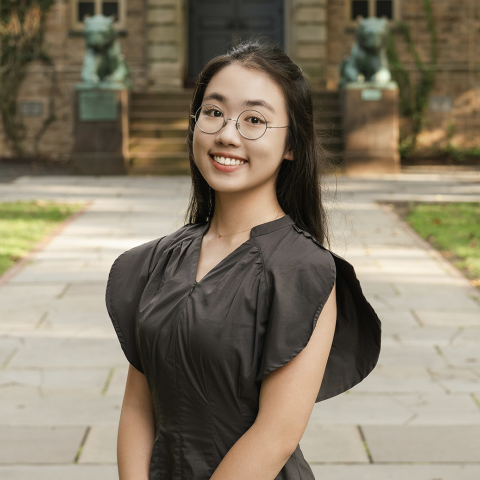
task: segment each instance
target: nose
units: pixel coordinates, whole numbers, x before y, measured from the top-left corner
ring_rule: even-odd
[[[225,118],[225,124],[223,128],[218,132],[216,137],[216,141],[225,145],[231,145],[238,146],[240,143],[240,133],[237,129],[237,119],[231,118]],[[233,121],[235,125],[230,125],[229,121]]]

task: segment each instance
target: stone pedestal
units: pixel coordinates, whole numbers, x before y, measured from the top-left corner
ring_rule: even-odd
[[[400,172],[400,158],[398,150],[399,134],[398,101],[398,86],[393,82],[382,86],[366,83],[350,83],[341,92],[345,146],[344,163],[345,173],[352,175],[363,174],[396,173]]]
[[[74,131],[75,141],[72,156],[72,162],[75,173],[89,175],[111,175],[126,174],[127,170],[126,165],[128,161],[128,108],[129,92],[125,89],[120,90],[104,89],[78,89],[75,93],[75,126]]]

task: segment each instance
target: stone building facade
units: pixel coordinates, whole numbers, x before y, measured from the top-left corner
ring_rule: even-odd
[[[192,50],[198,46],[190,37],[196,19],[206,22],[216,19],[205,9],[231,4],[234,14],[253,0],[119,0],[115,2],[76,0],[57,0],[48,14],[44,44],[46,50],[53,60],[53,67],[38,63],[30,65],[28,74],[22,85],[18,99],[27,133],[26,149],[55,160],[68,160],[73,144],[73,99],[75,83],[79,82],[84,50],[78,15],[93,6],[101,9],[103,4],[115,7],[121,18],[118,25],[122,50],[131,67],[135,92],[155,91],[176,92],[192,87]],[[337,90],[338,66],[343,56],[348,54],[354,41],[355,23],[352,19],[356,13],[375,15],[377,10],[409,25],[413,40],[423,60],[429,60],[431,39],[427,26],[423,0],[364,1],[352,0],[256,0],[274,8],[284,49],[296,63],[301,66],[314,90]],[[439,56],[435,88],[431,95],[426,128],[419,141],[420,148],[442,147],[448,140],[462,148],[480,147],[480,3],[476,0],[432,0],[434,21],[438,34]],[[418,69],[400,32],[394,29],[395,41],[403,64],[414,82],[418,77]],[[205,37],[206,52],[220,49],[229,36],[214,40],[214,36]],[[7,157],[11,155],[0,124],[0,156]],[[251,19],[259,32],[262,28],[262,15]],[[234,34],[229,45],[235,44],[236,39]],[[214,22],[207,33],[215,30]]]

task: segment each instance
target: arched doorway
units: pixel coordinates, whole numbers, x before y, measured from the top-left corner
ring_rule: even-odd
[[[188,65],[186,85],[191,85],[206,63],[215,56],[224,53],[250,34],[260,34],[271,38],[284,47],[284,0],[190,0],[188,14]]]

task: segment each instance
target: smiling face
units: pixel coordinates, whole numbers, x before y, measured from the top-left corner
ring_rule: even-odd
[[[285,144],[289,128],[268,128],[263,136],[255,140],[245,138],[237,129],[234,121],[227,120],[227,125],[215,134],[208,134],[195,127],[193,138],[193,152],[196,164],[207,183],[217,192],[239,192],[256,188],[270,184],[274,187],[280,165],[283,159],[292,160],[291,152],[285,152]],[[214,75],[205,91],[202,104],[213,104],[223,112],[225,118],[236,118],[246,110],[255,110],[261,113],[269,126],[287,126],[289,122],[283,93],[280,87],[263,72],[236,64],[231,64]],[[261,116],[249,115],[242,119],[241,130],[248,136],[248,128],[264,120]],[[218,116],[219,112],[214,109],[206,113],[211,116]],[[229,165],[233,160],[243,162],[238,165]]]

